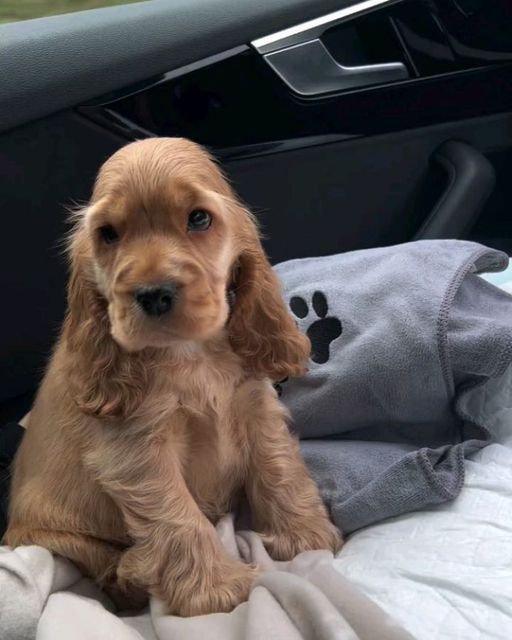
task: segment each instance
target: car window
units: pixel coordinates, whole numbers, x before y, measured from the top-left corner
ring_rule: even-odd
[[[141,0],[0,0],[0,23],[14,22],[23,20],[67,13],[84,10],[133,3]]]

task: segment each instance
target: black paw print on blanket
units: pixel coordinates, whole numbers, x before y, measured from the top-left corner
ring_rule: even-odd
[[[312,297],[312,303],[313,309],[318,319],[309,326],[306,332],[312,344],[312,352],[311,359],[318,364],[324,364],[330,359],[330,346],[333,341],[342,335],[342,325],[340,320],[336,317],[332,316],[328,316],[328,303],[325,295],[320,291],[316,291]],[[293,296],[290,301],[290,307],[293,313],[299,318],[304,319],[309,315],[310,310],[306,300],[298,296]]]

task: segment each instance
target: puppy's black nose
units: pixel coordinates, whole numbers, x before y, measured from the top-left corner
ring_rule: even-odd
[[[135,291],[135,299],[139,305],[148,316],[158,316],[162,315],[170,310],[172,306],[176,291],[175,286],[170,285],[162,285],[141,287]]]

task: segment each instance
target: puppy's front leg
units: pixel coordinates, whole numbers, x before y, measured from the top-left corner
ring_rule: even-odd
[[[334,553],[341,548],[342,540],[340,533],[330,521],[316,485],[310,476],[301,456],[298,443],[288,431],[286,411],[277,398],[273,388],[260,389],[250,392],[246,401],[249,406],[247,413],[250,418],[247,426],[250,445],[250,467],[246,488],[256,529],[261,532],[265,544],[274,559],[289,560],[302,551],[320,549],[331,549]]]
[[[128,590],[131,585],[144,589],[164,601],[169,613],[187,616],[229,611],[247,598],[256,573],[255,568],[230,558],[222,547],[213,526],[200,510],[189,492],[181,473],[179,458],[170,443],[152,442],[149,434],[131,435],[106,431],[86,458],[86,464],[94,473],[102,487],[113,499],[120,508],[133,544],[121,557],[117,572],[119,586]]]

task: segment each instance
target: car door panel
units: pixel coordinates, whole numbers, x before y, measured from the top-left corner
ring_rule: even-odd
[[[293,0],[250,3],[221,0],[162,2],[158,0],[114,9],[105,9],[0,27],[0,174],[2,178],[3,250],[0,255],[0,285],[7,299],[0,337],[0,417],[14,415],[37,384],[64,312],[66,262],[59,240],[67,230],[65,207],[88,200],[97,169],[110,154],[130,140],[151,135],[183,135],[208,146],[221,162],[239,193],[259,218],[272,262],[402,242],[412,239],[446,188],[446,176],[440,175],[430,159],[446,140],[462,140],[484,154],[496,169],[497,186],[473,232],[481,240],[496,234],[498,243],[512,235],[504,221],[511,189],[506,174],[512,167],[512,48],[499,28],[481,42],[469,28],[467,39],[457,14],[452,14],[451,0],[392,2],[396,14],[381,16],[364,13],[364,22],[353,31],[350,23],[338,25],[324,37],[333,55],[347,65],[378,64],[400,59],[409,71],[407,80],[303,99],[284,83],[251,42],[277,31],[353,4],[350,0]],[[434,4],[451,28],[440,33],[428,12]]]
[[[63,15],[0,26],[0,131],[82,102],[242,44],[292,23],[349,3],[351,0],[259,0],[253,3],[234,0],[154,0],[134,4]]]

